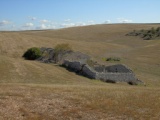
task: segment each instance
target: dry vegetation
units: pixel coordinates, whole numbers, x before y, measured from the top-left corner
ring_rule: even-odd
[[[32,120],[51,119],[66,119],[64,120],[79,119],[85,120],[88,119],[92,120],[103,119],[109,120],[120,119],[140,119],[145,120],[153,119],[157,120],[160,119],[160,62],[160,40],[156,40],[145,41],[137,37],[125,36],[125,34],[135,29],[135,30],[148,29],[153,27],[157,28],[160,24],[118,24],[116,25],[101,25],[63,29],[59,30],[37,31],[9,32],[0,32],[0,111],[0,119],[28,119]],[[104,64],[114,64],[112,63],[106,62],[101,58],[116,57],[122,58],[121,59],[120,63],[126,64],[136,73],[137,77],[146,83],[146,86],[130,86],[126,84],[109,84],[94,80],[91,80],[68,71],[56,65],[50,64],[46,64],[33,61],[27,61],[22,58],[23,53],[29,48],[34,47],[53,47],[60,43],[69,43],[75,51],[77,50],[85,53],[91,55],[93,59]]]

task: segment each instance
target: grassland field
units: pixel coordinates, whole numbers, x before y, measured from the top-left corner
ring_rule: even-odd
[[[80,27],[75,27],[56,30],[26,31],[16,31],[12,32],[6,31],[0,32],[0,119],[5,120],[11,119],[22,120],[64,120],[116,120],[160,120],[160,40],[144,40],[139,37],[130,36],[126,36],[126,34],[134,30],[149,29],[153,27],[160,27],[160,24],[106,24],[104,25],[96,25]],[[79,51],[91,56],[93,60],[105,65],[108,65],[120,63],[124,64],[131,68],[138,78],[143,81],[146,85],[131,86],[127,84],[123,83],[114,84],[106,83],[96,80],[92,80],[76,74],[54,64],[47,64],[34,61],[29,61],[22,58],[23,53],[29,48],[34,47],[47,47],[54,48],[56,44],[66,43],[70,44],[74,51]],[[121,62],[107,62],[102,58],[107,58],[110,57],[117,57],[121,58]]]

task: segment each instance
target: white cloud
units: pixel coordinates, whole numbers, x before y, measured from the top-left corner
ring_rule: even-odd
[[[36,20],[37,18],[36,17],[32,17],[31,20]]]
[[[55,29],[57,27],[52,24],[47,25],[43,24],[42,24],[37,27],[36,28],[37,30],[50,29]]]
[[[49,21],[45,19],[40,21],[42,23],[48,23]]]
[[[41,25],[36,28],[38,29],[46,29],[48,27],[44,24],[41,24]]]
[[[87,24],[89,25],[92,25],[96,23],[92,20],[91,20],[90,21],[89,20]]]
[[[78,22],[74,25],[77,26],[83,26],[88,25],[86,23],[82,22]]]
[[[63,23],[59,26],[66,28],[69,27],[73,27],[77,25],[74,23]]]
[[[0,26],[2,26],[10,24],[12,22],[6,21],[8,20],[4,20],[0,22]]]
[[[70,19],[67,19],[63,21],[67,22],[70,22],[72,20]]]
[[[14,28],[17,26],[15,25],[10,26],[13,28]]]
[[[83,22],[78,22],[76,23],[62,23],[60,26],[60,27],[65,28],[78,26],[84,26],[89,24],[87,22],[87,24]]]
[[[117,18],[118,22],[121,23],[132,23],[132,20],[123,18]]]
[[[56,26],[52,24],[48,24],[50,25],[47,25],[47,29],[55,29],[56,27]]]
[[[36,17],[28,16],[29,19],[33,21],[37,19]]]
[[[60,27],[63,28],[73,27],[78,26],[83,26],[90,25],[94,25],[96,23],[92,20],[87,22],[83,22],[69,23],[64,23],[60,24]]]
[[[121,22],[126,23],[131,23],[132,21],[133,20],[128,20],[126,19]]]
[[[24,27],[33,27],[35,25],[32,23],[26,23],[26,24],[22,26]]]
[[[111,23],[111,20],[107,20],[103,23],[107,24]]]

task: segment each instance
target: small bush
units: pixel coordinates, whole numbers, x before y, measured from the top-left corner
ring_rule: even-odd
[[[69,44],[59,44],[55,46],[55,52],[59,52],[68,51],[72,51],[72,49]]]
[[[154,27],[151,28],[151,33],[154,34],[156,33],[156,31]]]
[[[54,52],[54,56],[55,62],[57,62],[57,58],[59,54],[62,54],[69,51],[72,51],[72,49],[69,44],[62,43],[64,44],[59,44],[55,46]]]
[[[34,47],[29,49],[24,53],[23,57],[26,59],[30,60],[34,60],[42,56],[42,52],[41,52],[40,48]]]
[[[111,58],[107,58],[106,61],[120,61],[122,59],[115,57],[109,57]]]
[[[159,26],[156,30],[157,32],[160,31],[160,27]]]

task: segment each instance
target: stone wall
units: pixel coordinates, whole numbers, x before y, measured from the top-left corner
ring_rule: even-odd
[[[113,72],[109,72],[107,71],[103,72],[99,72],[94,69],[88,65],[80,62],[81,61],[74,61],[64,60],[66,61],[62,64],[69,69],[70,69],[87,77],[93,79],[101,80],[105,82],[110,82],[114,83],[121,82],[126,82],[130,84],[137,84],[141,82],[136,78],[136,76],[134,74],[129,68],[127,70],[127,67],[119,64],[120,65],[114,65],[112,69],[112,66],[109,66],[110,69],[114,71]],[[115,68],[117,68],[117,69],[122,71],[119,72],[115,72]]]
[[[99,79],[105,82],[115,82],[113,83],[122,82],[133,83],[133,84],[139,81],[136,80],[138,80],[133,73],[98,73],[97,75],[97,79]]]
[[[115,72],[120,73],[130,73],[131,71],[127,66],[120,64],[116,64],[118,65],[106,66],[97,66],[93,68],[98,72],[108,72],[117,73]]]

